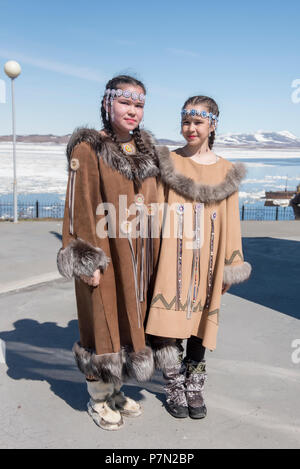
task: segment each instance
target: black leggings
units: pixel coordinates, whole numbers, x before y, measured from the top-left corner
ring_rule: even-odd
[[[187,339],[186,356],[189,359],[199,362],[203,360],[204,358],[206,348],[202,344],[202,339],[195,336],[191,336],[191,337]],[[182,343],[182,339],[174,339],[150,335],[148,335],[148,339],[154,349],[158,350],[163,347],[167,345],[173,345],[177,344],[180,351],[183,351]]]
[[[191,336],[187,341],[186,355],[188,359],[190,359],[199,362],[203,360],[204,358],[206,348],[204,347],[202,343],[202,339],[195,336]]]

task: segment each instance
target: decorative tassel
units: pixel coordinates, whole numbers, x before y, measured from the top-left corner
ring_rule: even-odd
[[[127,235],[128,240],[130,248],[134,276],[135,290],[136,300],[137,312],[138,324],[138,328],[142,328],[142,315],[140,302],[139,295],[138,274],[137,268],[137,264],[133,246],[131,236],[132,226],[130,222],[126,221],[121,224],[121,229],[123,233]]]
[[[211,297],[213,284],[213,263],[214,245],[214,241],[215,231],[214,222],[217,216],[216,212],[213,212],[211,216],[211,228],[210,249],[210,255],[209,262],[208,279],[207,292],[207,296],[204,308],[208,310],[210,306]]]
[[[176,284],[176,303],[175,308],[177,311],[180,309],[180,305],[182,292],[182,256],[183,236],[184,214],[184,205],[178,205],[177,210],[178,219],[177,224],[177,261]]]
[[[145,240],[144,233],[144,211],[142,207],[141,208],[139,212],[140,224],[140,236],[139,234],[140,240],[140,283],[139,296],[140,302],[144,302],[144,238]]]
[[[204,209],[204,204],[200,203],[196,205],[195,210],[195,225],[196,247],[196,260],[195,273],[194,294],[193,299],[193,303],[194,305],[198,296],[200,281],[200,259],[201,237],[201,216],[202,212]]]
[[[187,305],[187,319],[191,319],[192,313],[194,310],[195,303],[198,296],[200,281],[200,244],[201,234],[200,217],[203,204],[197,204],[194,208],[195,212],[194,221],[195,239],[194,244],[192,265],[190,283],[188,292]],[[193,298],[192,295],[192,290],[193,292]]]
[[[69,219],[70,223],[69,226],[69,230],[70,234],[74,235],[74,211],[75,193],[76,173],[76,171],[72,170],[71,171],[70,179],[69,198]]]
[[[136,194],[135,199],[135,203],[137,207],[137,210],[139,214],[139,249],[136,250],[139,252],[139,283],[139,301],[142,302],[144,301],[144,240],[145,236],[144,229],[144,196],[141,194]]]
[[[153,245],[152,230],[153,216],[154,214],[151,205],[152,204],[148,205],[147,218],[147,228],[146,249],[146,284],[148,287],[152,276],[154,267],[153,264],[153,258],[154,260],[153,251]]]

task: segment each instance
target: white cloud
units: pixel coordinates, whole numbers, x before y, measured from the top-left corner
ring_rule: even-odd
[[[200,55],[198,53],[191,51],[183,49],[171,48],[166,48],[167,52],[169,52],[174,55],[180,56],[191,57],[200,57]]]
[[[0,48],[0,57],[7,59],[15,60],[19,61],[22,66],[22,62],[23,63],[31,65],[35,67],[59,73],[65,75],[67,75],[91,81],[101,82],[105,82],[105,77],[98,72],[87,67],[81,67],[63,63],[52,61],[47,59],[43,59],[31,57],[18,53],[2,50]]]

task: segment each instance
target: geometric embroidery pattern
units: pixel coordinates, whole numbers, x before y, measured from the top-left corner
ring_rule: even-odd
[[[233,261],[236,256],[239,256],[242,261],[244,261],[243,255],[241,254],[240,250],[235,250],[232,254],[229,260],[225,259],[225,265],[229,265],[232,264]]]
[[[215,309],[217,310],[214,310],[208,313],[209,316],[216,314],[220,313],[219,312],[219,309]]]
[[[215,309],[217,310],[214,310],[208,313],[208,316],[211,316],[217,314],[217,324],[219,324],[219,309]]]
[[[167,310],[171,310],[176,303],[176,296],[169,302],[164,298],[163,294],[157,294],[153,299],[151,303],[151,307],[152,306],[159,301],[161,301],[164,306]],[[201,304],[201,299],[198,304],[194,306],[193,311],[194,312],[199,312],[203,311],[203,307]],[[187,300],[185,304],[182,304],[179,300],[179,310],[185,311],[187,308]]]

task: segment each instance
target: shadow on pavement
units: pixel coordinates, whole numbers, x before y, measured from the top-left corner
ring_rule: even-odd
[[[50,235],[51,234],[61,241],[62,241],[62,235],[59,233],[55,231],[50,231]]]
[[[40,323],[31,319],[17,320],[14,324],[15,329],[10,331],[0,331],[0,337],[6,344],[6,363],[8,367],[7,374],[11,379],[18,380],[23,379],[37,381],[47,381],[52,392],[65,401],[68,405],[77,410],[84,412],[89,398],[83,374],[78,370],[71,350],[74,342],[78,336],[77,320],[71,320],[66,327],[62,327],[53,322]],[[157,399],[163,402],[164,396],[161,392],[161,384],[154,375],[153,380],[145,385],[143,383],[129,382],[122,387],[122,391],[131,398],[141,401],[145,398],[140,392],[144,389],[156,395]]]
[[[249,280],[244,283],[231,287],[228,293],[238,296],[288,315],[292,317],[300,319],[300,242],[291,240],[277,239],[266,237],[255,238],[243,238],[243,249],[245,261],[248,261],[252,266],[252,274]]]

